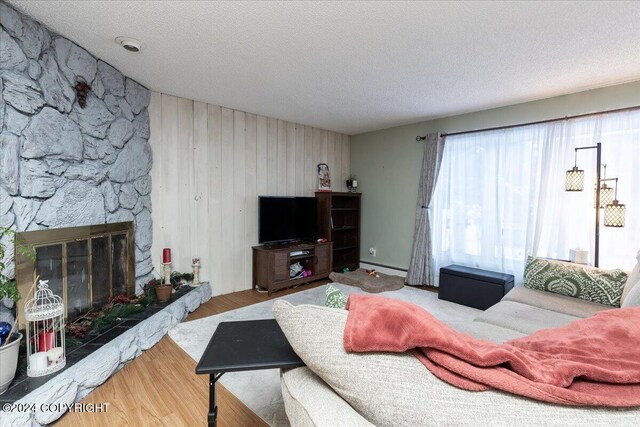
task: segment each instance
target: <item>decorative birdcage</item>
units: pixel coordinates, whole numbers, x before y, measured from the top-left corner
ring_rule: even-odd
[[[25,314],[27,338],[27,376],[36,377],[47,375],[57,371],[64,367],[66,363],[65,350],[65,340],[64,307],[62,298],[56,295],[49,289],[48,280],[40,280],[33,298],[27,301],[24,308]]]

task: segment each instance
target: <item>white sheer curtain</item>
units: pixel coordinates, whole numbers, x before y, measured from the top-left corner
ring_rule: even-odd
[[[494,131],[480,132],[448,137],[432,205],[434,254],[436,273],[444,266],[455,263],[515,274],[517,281],[521,279],[527,254],[567,260],[570,248],[583,247],[594,253],[594,220],[595,150],[581,150],[578,154],[578,166],[585,171],[585,191],[572,193],[564,191],[565,172],[574,165],[574,147],[603,143],[603,163],[607,164],[607,176],[619,178],[618,199],[626,205],[626,226],[622,228],[600,227],[600,267],[630,269],[634,266],[634,256],[640,246],[640,223],[637,219],[640,209],[640,111],[635,110]]]

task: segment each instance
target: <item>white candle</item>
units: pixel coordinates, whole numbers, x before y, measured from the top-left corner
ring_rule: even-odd
[[[63,356],[64,350],[60,347],[54,347],[47,351],[47,357],[50,365],[52,364],[56,364],[60,362]]]
[[[38,352],[29,356],[29,364],[32,370],[37,371],[41,371],[47,368],[48,364],[47,359],[48,361],[47,352]]]

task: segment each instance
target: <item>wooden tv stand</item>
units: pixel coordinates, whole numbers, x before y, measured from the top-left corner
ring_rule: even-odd
[[[253,258],[253,289],[259,286],[268,290],[269,297],[275,291],[322,279],[327,278],[332,270],[332,242],[325,243],[299,243],[283,246],[252,246]],[[296,262],[300,262],[304,268],[312,271],[312,275],[292,280],[289,277],[289,267]],[[293,251],[308,251],[309,254],[294,256],[290,256]]]

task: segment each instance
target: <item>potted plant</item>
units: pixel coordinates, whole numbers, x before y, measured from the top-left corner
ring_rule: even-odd
[[[163,278],[153,278],[145,285],[145,289],[148,294],[151,292],[155,292],[157,302],[162,303],[169,301],[173,290],[173,284],[164,284]],[[157,274],[155,268],[151,272]]]
[[[163,303],[169,301],[174,289],[177,289],[193,280],[193,274],[189,273],[180,273],[176,271],[170,272],[169,278],[170,284],[164,284],[164,279],[160,277],[152,279],[144,285],[145,293],[151,296],[151,292],[155,292],[157,302]],[[157,270],[153,269],[154,273]]]
[[[22,334],[16,330],[17,321],[10,329],[9,332],[4,339],[0,339],[0,394],[3,394],[9,387],[15,376],[18,360],[20,345],[22,338]],[[5,325],[9,325],[5,322],[0,322],[0,336],[4,335]]]
[[[22,338],[22,334],[17,331],[17,322],[14,320],[13,326],[7,322],[0,322],[0,394],[4,393],[12,382],[16,372],[20,345]],[[3,305],[11,310],[20,297],[15,280],[10,278],[5,275],[6,266],[4,260],[6,247],[0,242],[0,304],[5,304]],[[14,235],[13,231],[7,228],[0,228],[0,238],[4,235]]]
[[[173,290],[173,285],[169,284],[164,284],[162,280],[158,279],[153,279],[157,282],[155,285],[155,289],[157,301],[161,303],[169,301],[171,297]]]

